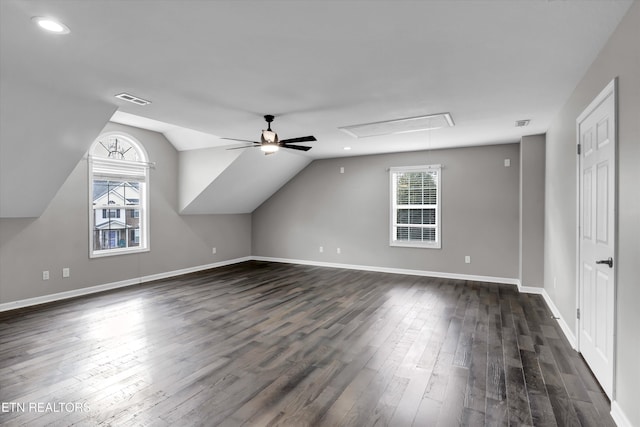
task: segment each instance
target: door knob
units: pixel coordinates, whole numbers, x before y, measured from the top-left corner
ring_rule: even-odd
[[[610,256],[608,259],[604,260],[600,260],[596,261],[596,264],[607,264],[611,269],[613,266],[613,260]]]

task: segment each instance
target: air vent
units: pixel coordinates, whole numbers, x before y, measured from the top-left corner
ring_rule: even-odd
[[[443,128],[448,127],[453,127],[454,123],[450,113],[435,114],[377,122],[340,127],[339,129],[348,134],[356,138],[360,138],[423,131]]]
[[[525,127],[529,125],[530,121],[529,119],[524,119],[526,120],[517,120],[515,123],[515,127]]]
[[[139,105],[143,106],[147,105],[151,103],[152,102],[132,95],[127,93],[120,93],[122,94],[115,95],[115,97],[120,99],[126,101]]]

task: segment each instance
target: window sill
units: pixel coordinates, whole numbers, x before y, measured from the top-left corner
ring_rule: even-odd
[[[148,252],[151,250],[147,247],[148,248],[139,248],[131,249],[133,248],[117,249],[113,249],[97,251],[90,253],[89,258],[99,258],[120,255],[132,254],[139,253]]]
[[[441,245],[439,242],[433,243],[410,242],[403,242],[393,241],[389,243],[391,247],[404,247],[409,248],[432,249],[441,249]]]

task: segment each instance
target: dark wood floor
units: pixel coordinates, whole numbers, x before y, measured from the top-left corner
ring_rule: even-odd
[[[272,263],[250,262],[50,305],[0,314],[0,402],[5,402],[0,424],[36,426],[52,425],[255,426],[455,426],[460,425],[613,426],[609,404],[581,358],[570,348],[540,296],[519,294],[514,286]]]

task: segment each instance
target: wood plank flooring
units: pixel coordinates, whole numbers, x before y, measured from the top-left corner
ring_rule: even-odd
[[[249,262],[54,304],[0,314],[0,424],[8,426],[76,425],[81,426],[474,426],[613,426],[609,403],[580,356],[570,348],[540,296],[519,294],[515,286],[262,262]]]

